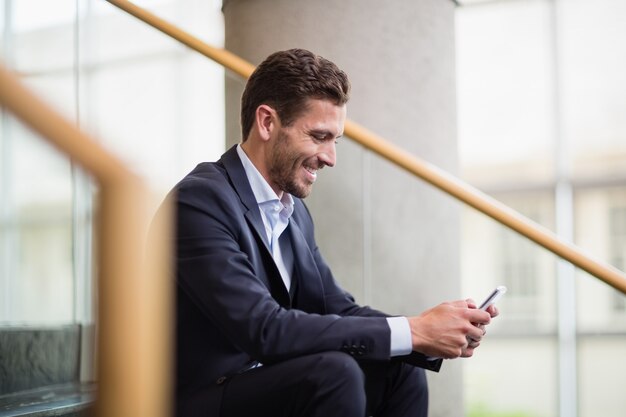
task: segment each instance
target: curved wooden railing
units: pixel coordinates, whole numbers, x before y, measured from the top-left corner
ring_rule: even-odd
[[[98,374],[99,386],[96,403],[96,414],[101,417],[167,417],[171,413],[172,305],[170,286],[170,259],[168,215],[160,217],[164,222],[153,225],[155,247],[145,248],[147,228],[149,194],[145,185],[134,173],[92,139],[40,101],[20,83],[18,79],[0,65],[0,104],[93,175],[99,185],[97,278],[98,282]],[[411,155],[352,121],[346,121],[345,134],[361,145],[525,236],[626,294],[626,276],[620,271],[594,259],[575,246],[560,239],[551,232],[445,172]],[[117,6],[243,77],[248,77],[255,68],[250,63],[224,50],[212,47],[128,1],[106,0]]]
[[[592,257],[576,246],[558,237],[552,232],[453,176],[426,162],[421,160],[354,122],[348,119],[345,124],[345,135],[361,145],[409,172],[419,177],[448,194],[467,204],[533,241],[620,291],[626,295],[626,275],[617,269]],[[225,50],[211,46],[150,12],[126,0],[105,0],[205,56],[215,61],[231,71],[245,78],[249,77],[255,68],[252,64]]]
[[[152,228],[154,246],[148,247],[144,244],[150,218],[148,190],[141,180],[124,165],[92,139],[56,113],[25,88],[17,78],[0,65],[0,104],[32,129],[45,138],[94,177],[98,184],[97,229],[98,242],[97,265],[98,296],[97,333],[97,371],[99,383],[95,407],[97,416],[120,417],[170,417],[172,317],[169,265],[170,251],[166,243],[170,241],[168,219],[165,215]]]

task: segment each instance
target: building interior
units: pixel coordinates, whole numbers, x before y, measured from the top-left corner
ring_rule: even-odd
[[[626,111],[626,2],[619,0],[404,0],[393,1],[220,0],[136,0],[131,3],[166,22],[157,28],[122,8],[127,1],[87,0],[0,0],[0,66],[77,131],[74,154],[39,130],[55,130],[17,114],[3,80],[0,122],[0,416],[20,416],[149,415],[168,414],[171,295],[165,247],[139,279],[125,260],[143,250],[136,244],[170,189],[199,162],[217,160],[226,149],[239,142],[239,102],[249,64],[256,65],[271,52],[292,47],[305,47],[336,62],[351,77],[352,91],[347,118],[415,158],[418,168],[404,167],[360,139],[340,138],[337,166],[322,173],[307,203],[315,219],[318,244],[339,281],[362,303],[401,315],[419,312],[440,301],[462,298],[482,299],[498,284],[509,289],[498,305],[501,313],[473,358],[448,361],[440,374],[429,374],[432,417],[622,417],[626,408],[626,294]],[[568,259],[465,201],[435,180],[452,178],[450,188],[504,208],[500,212],[520,214],[554,242],[564,242],[584,254]],[[106,263],[115,247],[132,248],[118,270]],[[217,60],[203,44],[245,62]],[[125,207],[120,231],[111,200]],[[162,30],[166,25],[188,37],[189,45]],[[597,275],[580,266],[588,261],[601,266]],[[76,143],[90,139],[96,146],[80,150]],[[114,378],[123,379],[127,391],[115,388]]]

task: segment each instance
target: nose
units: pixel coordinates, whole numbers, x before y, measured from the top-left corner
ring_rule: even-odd
[[[325,164],[325,165],[330,167],[334,167],[336,160],[336,145],[334,140],[329,140],[322,145],[321,151],[319,155],[319,160]]]

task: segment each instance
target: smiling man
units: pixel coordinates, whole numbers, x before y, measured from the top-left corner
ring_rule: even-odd
[[[176,416],[189,416],[294,416],[353,417],[374,416],[427,416],[428,394],[423,368],[438,371],[443,358],[469,357],[480,343],[485,327],[497,313],[495,307],[480,312],[470,299],[446,302],[413,317],[395,317],[359,304],[338,285],[315,243],[313,220],[301,199],[308,197],[322,168],[336,165],[335,143],[342,136],[350,87],[346,74],[331,62],[308,51],[296,49],[274,53],[259,66],[248,81],[242,97],[242,143],[230,149],[216,163],[202,163],[179,183],[174,191],[176,201],[177,345]]]
[[[308,196],[317,177],[317,172],[325,166],[335,166],[335,143],[342,134],[346,115],[346,106],[337,104],[328,100],[310,98],[302,103],[303,108],[301,116],[289,125],[281,125],[277,111],[268,105],[262,104],[258,107],[256,116],[259,127],[249,134],[252,138],[243,142],[242,146],[243,150],[277,196],[287,193],[299,198]]]

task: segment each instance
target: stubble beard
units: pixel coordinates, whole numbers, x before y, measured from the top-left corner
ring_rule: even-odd
[[[281,190],[301,199],[306,198],[310,193],[312,189],[312,183],[303,183],[303,181],[298,181],[299,170],[304,168],[297,153],[291,150],[289,145],[290,137],[285,133],[280,131],[271,156],[269,173],[272,180]]]

